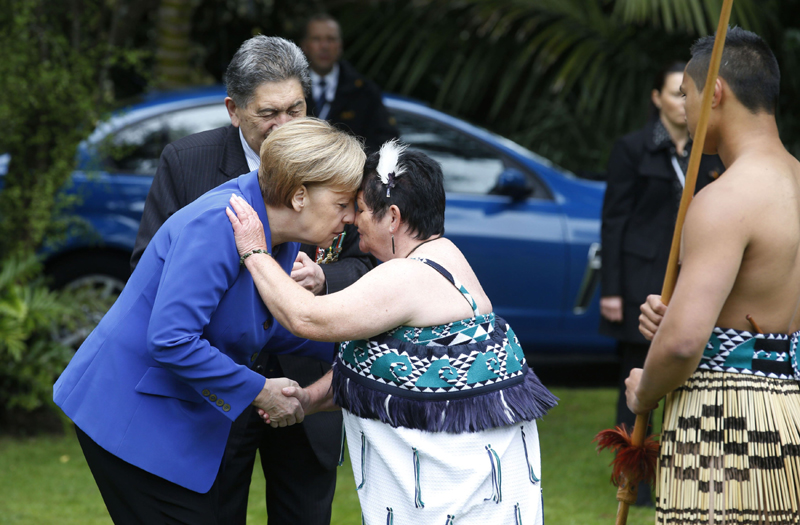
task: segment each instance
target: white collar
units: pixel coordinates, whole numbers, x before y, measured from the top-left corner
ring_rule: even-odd
[[[239,135],[242,145],[249,170],[250,171],[257,170],[260,166],[260,158],[259,154],[254,151],[246,141],[240,127],[239,129]]]

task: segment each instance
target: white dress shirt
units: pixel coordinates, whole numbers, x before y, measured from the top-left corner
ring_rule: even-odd
[[[260,158],[259,154],[252,149],[243,136],[241,129],[239,127],[239,135],[243,148],[248,167],[250,171],[257,170],[260,166]]]
[[[330,103],[334,100],[339,76],[339,65],[337,62],[328,74],[323,77],[312,70],[309,70],[312,83],[312,96],[316,104],[323,94],[322,88],[319,83],[323,78],[325,82],[324,97],[327,103],[322,107],[316,107],[317,117],[323,120],[327,118],[330,108]]]

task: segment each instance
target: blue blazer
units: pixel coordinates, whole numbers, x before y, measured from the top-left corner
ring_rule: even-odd
[[[262,389],[266,379],[249,367],[266,343],[269,352],[296,351],[331,361],[333,344],[299,340],[280,327],[261,300],[250,273],[240,265],[233,232],[225,211],[232,192],[241,196],[256,210],[264,226],[268,247],[271,241],[265,206],[255,171],[221,185],[175,213],[154,236],[118,300],[84,342],[54,386],[54,401],[74,423],[101,447],[129,463],[193,491],[204,493],[210,489],[217,475],[232,422],[247,408]],[[299,249],[297,242],[275,246],[272,256],[289,273]]]

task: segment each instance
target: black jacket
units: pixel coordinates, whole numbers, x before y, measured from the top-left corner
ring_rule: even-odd
[[[360,75],[348,62],[341,60],[339,64],[339,76],[334,99],[331,103],[330,109],[327,115],[327,120],[345,130],[365,139],[365,144],[368,154],[377,151],[383,143],[399,136],[395,125],[394,118],[390,116],[382,101],[381,92],[376,84]],[[318,110],[312,97],[307,97],[308,115],[317,116]]]
[[[227,126],[185,137],[166,146],[162,153],[157,171],[147,197],[131,261],[132,269],[136,266],[145,248],[159,227],[174,213],[206,192],[231,179],[250,171],[239,136],[238,127]],[[354,225],[347,225],[344,246],[338,263],[322,265],[330,293],[340,290],[356,280],[374,266],[373,260],[358,249],[358,234]],[[340,412],[323,412],[306,418],[303,424],[310,443],[321,463],[330,469],[338,463],[342,420]],[[331,366],[311,358],[282,355],[276,356],[285,375],[305,386],[320,378]],[[301,248],[310,255],[315,252],[315,247],[302,244]]]
[[[641,129],[618,139],[609,158],[607,186],[603,205],[601,237],[602,247],[601,296],[621,296],[623,300],[623,323],[611,323],[601,318],[600,332],[627,342],[647,342],[638,330],[639,307],[649,294],[660,294],[662,287],[681,195],[681,187],[671,161],[671,142],[656,144],[653,140],[655,121]],[[713,172],[720,174],[724,169],[719,157],[703,155],[698,174],[696,192],[714,180]]]

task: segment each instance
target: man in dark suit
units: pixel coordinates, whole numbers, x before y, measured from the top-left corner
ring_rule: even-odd
[[[153,235],[169,216],[207,191],[229,180],[258,168],[261,143],[272,130],[293,119],[306,116],[305,96],[309,89],[308,64],[300,49],[294,44],[281,38],[258,36],[247,40],[235,54],[226,72],[227,97],[225,103],[233,125],[188,136],[168,145],[163,152],[146,203],[132,259],[135,266]],[[262,466],[267,482],[266,497],[270,524],[329,524],[342,436],[341,414],[335,411],[311,415],[300,425],[274,429],[263,423],[254,410],[247,410],[233,424],[220,477],[219,523],[243,525],[246,521],[247,500],[256,451],[260,451]],[[321,265],[315,263],[317,247],[303,245],[291,275],[314,293],[332,293],[349,285],[374,266],[374,260],[359,250],[357,230],[348,224],[340,252],[328,258],[339,261]],[[267,377],[290,377],[304,385],[312,383],[329,369],[330,365],[314,359],[291,356],[276,356],[262,351],[252,368]],[[299,340],[284,330],[282,345],[301,344]]]
[[[398,136],[394,121],[383,104],[380,90],[377,85],[362,76],[348,62],[341,60],[342,43],[339,25],[330,15],[318,14],[309,19],[305,27],[305,32],[301,42],[301,46],[309,61],[312,86],[311,98],[306,99],[310,114],[325,119],[354,134],[365,139],[365,145],[368,153],[377,151],[383,143]]]

